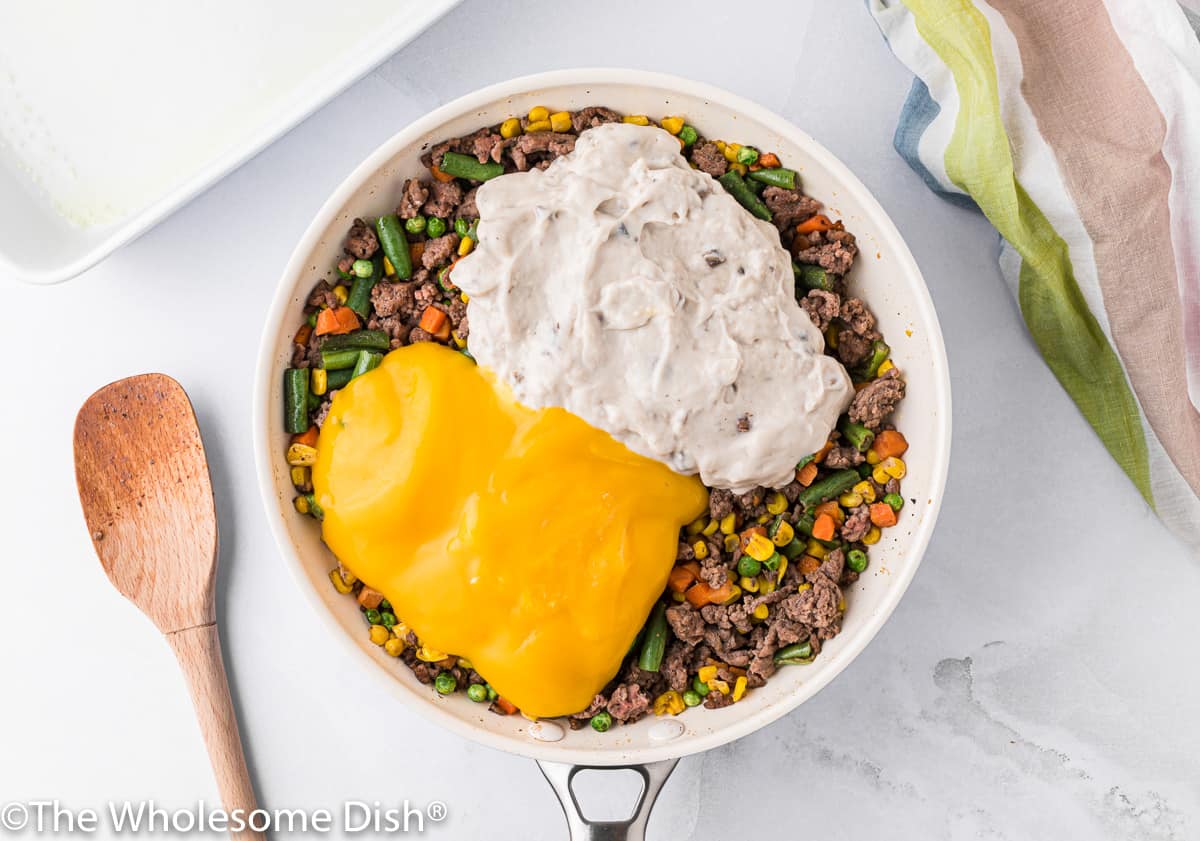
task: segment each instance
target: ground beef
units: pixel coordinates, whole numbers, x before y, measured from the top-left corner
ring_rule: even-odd
[[[403,219],[413,218],[420,214],[421,209],[430,194],[426,184],[416,179],[408,179],[404,183],[399,204],[397,210],[397,215]]]
[[[380,248],[376,234],[363,219],[355,219],[347,237],[345,248],[346,252],[357,259],[371,259]]]
[[[687,690],[690,682],[688,676],[688,665],[692,646],[675,639],[667,648],[660,668],[660,672],[670,689],[681,693]]]
[[[611,109],[600,106],[589,106],[574,113],[572,117],[572,124],[575,131],[579,133],[589,128],[595,127],[603,124],[621,121],[622,116]]]
[[[471,152],[481,164],[489,161],[500,162],[504,143],[502,136],[498,133],[488,131],[475,135],[471,145]]]
[[[821,203],[797,190],[790,190],[775,186],[768,186],[763,190],[761,198],[773,215],[772,221],[780,231],[790,230],[798,223],[816,214],[821,208]]]
[[[734,503],[734,496],[730,490],[718,488],[714,488],[710,491],[709,504],[710,517],[713,519],[721,520],[733,511]]]
[[[893,368],[864,387],[855,395],[849,407],[848,414],[850,420],[864,425],[872,429],[878,429],[882,423],[892,412],[905,394],[905,384],[899,377],[897,369]]]
[[[327,393],[324,397],[313,418],[313,424],[319,428],[323,425],[329,413],[333,396],[337,393],[337,389]]]
[[[691,156],[691,161],[697,168],[713,177],[718,178],[726,172],[728,164],[723,154],[714,142],[706,141],[694,145]]]
[[[456,218],[473,219],[478,219],[479,213],[476,202],[478,187],[471,188],[463,197],[456,211]]]
[[[651,699],[644,693],[639,685],[622,683],[615,688],[612,692],[607,703],[607,710],[613,718],[622,723],[638,719],[647,713],[650,707]]]
[[[842,302],[840,316],[854,334],[869,340],[879,339],[880,335],[875,329],[875,319],[861,299],[854,297],[846,299]]]
[[[869,532],[871,525],[868,506],[864,504],[852,509],[841,528],[840,532],[842,539],[851,542],[858,542]]]
[[[310,307],[337,307],[340,303],[327,281],[321,280],[314,287],[306,300],[306,304]]]
[[[408,340],[410,344],[415,344],[423,342],[430,342],[435,341],[434,337],[429,333],[420,327],[413,327],[409,333]]]
[[[423,213],[428,217],[449,218],[454,212],[463,199],[463,191],[456,181],[443,182],[439,181],[432,181],[430,187],[430,195],[422,207]]]
[[[900,481],[894,478],[890,478],[883,488],[885,494],[900,494]]]
[[[839,359],[845,366],[855,366],[861,363],[871,356],[872,350],[872,340],[848,329],[839,331],[836,352]]]
[[[432,270],[449,262],[456,252],[459,244],[460,238],[457,233],[452,232],[426,242],[421,258],[422,265],[427,269]]]
[[[708,556],[701,561],[701,578],[711,587],[715,589],[723,586],[728,580],[729,563],[724,560],[719,551],[714,551],[710,542]]]
[[[853,235],[845,231],[832,230],[821,233],[817,244],[812,244],[814,239],[797,236],[793,246],[796,250],[795,256],[799,263],[815,264],[836,275],[843,275],[849,272],[858,250]]]
[[[811,588],[792,594],[779,603],[779,610],[790,620],[818,630],[832,627],[837,621],[839,614],[838,606],[842,597],[837,585],[823,575],[815,577]]]
[[[506,142],[510,144],[508,150],[518,171],[526,171],[531,167],[531,158],[541,161],[551,160],[573,151],[576,139],[575,135],[555,132],[538,132],[531,134],[524,134]]]
[[[691,645],[695,645],[703,640],[705,621],[699,612],[692,608],[689,604],[684,603],[670,607],[666,611],[666,618],[676,638]]]
[[[838,446],[830,450],[823,462],[824,466],[830,469],[843,469],[856,466],[864,462],[864,457],[858,449],[852,446]]]
[[[377,315],[384,318],[399,314],[403,318],[411,318],[414,313],[414,291],[413,284],[406,282],[385,282],[376,283],[371,292],[371,302]]]
[[[836,583],[840,581],[845,567],[845,556],[842,549],[838,548],[828,553],[816,571],[807,577],[809,581],[813,581],[817,575],[823,576],[830,581]]]
[[[831,321],[839,316],[841,304],[840,296],[836,293],[822,290],[810,290],[805,297],[800,300],[800,304],[820,331],[824,332]]]
[[[316,336],[315,331],[311,331],[306,343],[302,345],[293,345],[292,368],[301,368],[320,367],[321,363],[320,350],[321,337]]]

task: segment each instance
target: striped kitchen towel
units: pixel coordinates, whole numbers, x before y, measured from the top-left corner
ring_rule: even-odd
[[[1195,550],[1200,551],[1200,38],[1200,0],[1044,0],[867,0],[894,53],[917,75],[895,136],[896,149],[929,186],[951,200],[979,208],[1003,236],[1000,267],[1018,299],[1025,322],[1046,361],[1114,457],[1159,516]]]

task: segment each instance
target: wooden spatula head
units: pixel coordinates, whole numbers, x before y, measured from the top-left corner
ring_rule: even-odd
[[[107,575],[118,590],[140,608],[165,633],[215,622],[213,597],[217,555],[217,527],[211,484],[202,441],[191,404],[180,384],[163,374],[145,374],[114,382],[93,394],[78,412],[74,432],[75,471],[79,495],[93,544]]]

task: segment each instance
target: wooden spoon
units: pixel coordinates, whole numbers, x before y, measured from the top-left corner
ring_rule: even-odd
[[[207,461],[192,407],[181,385],[163,374],[146,374],[115,382],[94,393],[78,412],[74,433],[75,468],[78,491],[95,550],[112,584],[152,620],[171,646],[185,675],[227,815],[241,809],[244,820],[257,808],[225,675],[215,618],[214,588],[217,559],[217,525]],[[237,839],[262,839],[263,834],[248,829],[230,834]]]

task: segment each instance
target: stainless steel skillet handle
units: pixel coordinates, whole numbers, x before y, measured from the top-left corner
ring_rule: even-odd
[[[676,766],[678,758],[642,765],[616,766],[584,766],[538,761],[538,766],[556,794],[567,820],[570,832],[570,841],[644,841],[646,824],[660,790]],[[590,821],[583,814],[572,788],[572,781],[577,774],[583,770],[606,771],[633,771],[641,777],[643,784],[641,793],[630,818],[622,821]]]

